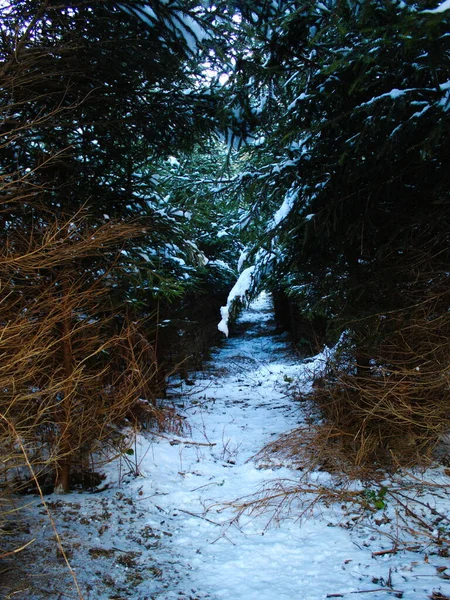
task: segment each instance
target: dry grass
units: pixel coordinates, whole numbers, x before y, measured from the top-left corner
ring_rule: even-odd
[[[421,255],[414,276],[414,281],[408,284],[403,308],[380,314],[350,324],[345,338],[324,371],[315,377],[312,393],[306,395],[317,417],[309,426],[290,433],[268,447],[270,453],[278,452],[293,459],[297,456],[302,464],[320,465],[334,472],[355,473],[357,477],[365,476],[365,471],[428,464],[435,456],[435,451],[450,428],[450,312],[450,293],[444,266],[425,269],[425,258]]]
[[[85,256],[94,254],[132,234],[140,235],[140,228],[112,224],[92,234],[84,224],[71,221],[70,225],[56,222],[41,232],[35,229],[31,240],[24,243],[12,233],[0,257],[0,272],[3,284],[2,319],[0,326],[0,407],[4,418],[14,425],[38,472],[56,467],[58,484],[68,489],[71,464],[85,460],[94,444],[109,434],[109,426],[124,419],[139,398],[152,398],[156,395],[152,385],[158,371],[154,349],[147,341],[139,325],[123,317],[109,301],[110,284],[114,281],[112,269],[95,279],[82,268],[75,267]],[[21,465],[20,453],[15,453],[8,428],[3,426],[0,432],[3,448],[9,447],[11,459],[3,463],[3,480],[10,480],[10,472]],[[154,418],[160,418],[158,407],[153,406]],[[77,224],[83,235],[74,231]]]
[[[356,466],[374,465],[409,466],[431,461],[434,450],[450,427],[450,414],[448,408],[450,396],[450,313],[435,310],[434,302],[422,306],[406,315],[392,315],[382,323],[383,329],[389,328],[387,335],[381,329],[380,323],[375,320],[372,336],[382,334],[382,341],[373,348],[371,364],[367,366],[354,365],[349,368],[346,360],[330,365],[331,376],[324,377],[316,383],[313,399],[318,405],[326,423],[317,432],[324,442],[331,443],[337,451]]]
[[[116,259],[123,241],[142,234],[142,226],[111,222],[106,226],[92,229],[85,219],[77,216],[69,221],[56,221],[32,229],[28,238],[21,232],[10,231],[0,252],[0,278],[2,289],[0,312],[0,446],[2,453],[0,499],[4,508],[4,519],[10,523],[13,509],[13,493],[33,486],[45,505],[42,489],[45,483],[59,491],[68,491],[72,483],[72,475],[94,470],[100,461],[93,462],[92,457],[101,455],[102,462],[123,453],[124,458],[133,446],[135,432],[143,425],[180,430],[180,419],[173,411],[156,401],[161,378],[154,345],[146,337],[147,324],[130,319],[124,307],[110,302],[110,295],[117,273]],[[0,559],[22,552],[31,542],[14,544],[14,527],[8,545],[1,543],[5,533],[0,530]],[[55,540],[77,588],[76,578],[55,528]],[[103,261],[101,272],[93,275],[85,258]],[[47,513],[53,527],[51,513]],[[127,434],[122,433],[125,423]]]
[[[177,415],[155,402],[161,380],[154,346],[147,340],[145,323],[132,320],[121,306],[110,302],[111,285],[116,281],[116,258],[123,240],[142,235],[142,226],[118,223],[92,229],[85,220],[78,216],[69,221],[48,223],[33,227],[28,236],[23,231],[11,231],[3,236],[4,244],[0,251],[0,276],[2,297],[0,303],[0,446],[2,452],[0,495],[3,510],[2,519],[9,528],[14,509],[12,493],[32,487],[43,497],[42,487],[49,485],[59,491],[69,491],[73,474],[93,470],[92,455],[100,449],[110,448],[109,457],[128,450],[133,442],[117,432],[125,422],[135,431],[140,424],[144,409],[146,423],[163,428],[167,421],[176,430]],[[7,545],[1,543],[6,531],[0,531],[0,559],[18,553],[32,542],[14,544],[14,527]],[[94,275],[85,259],[102,260],[101,272]],[[62,548],[61,553],[70,571],[70,564]]]
[[[371,518],[380,536],[390,527],[379,528],[377,524],[395,523],[387,536],[389,546],[385,553],[393,553],[403,548],[433,552],[442,556],[450,555],[450,521],[445,511],[438,508],[441,501],[448,503],[450,495],[449,471],[437,470],[436,482],[419,474],[421,469],[449,459],[442,442],[450,430],[450,315],[448,308],[450,297],[446,278],[438,272],[423,271],[416,281],[417,289],[412,289],[408,308],[372,317],[356,324],[325,370],[316,376],[311,393],[297,398],[308,405],[310,413],[309,423],[283,435],[266,446],[254,457],[261,466],[288,465],[299,471],[298,479],[277,481],[268,484],[252,496],[240,499],[233,503],[239,514],[266,513],[270,523],[288,515],[300,518],[325,506],[346,507],[340,517],[346,527],[368,522],[367,516],[376,514],[385,504],[394,507],[390,517]],[[347,524],[345,513],[353,515]]]
[[[374,552],[374,556],[397,553],[403,550],[445,557],[450,557],[450,520],[446,510],[450,499],[450,472],[446,477],[439,471],[425,475],[413,470],[401,470],[389,476],[368,470],[364,471],[365,479],[355,481],[356,472],[327,474],[323,477],[311,464],[296,478],[269,481],[253,494],[236,499],[223,507],[211,506],[217,513],[226,508],[232,508],[236,515],[228,521],[228,526],[239,526],[241,518],[261,515],[266,518],[266,529],[286,518],[301,520],[318,517],[326,510],[330,523],[349,529],[359,528],[365,537],[368,531],[385,540],[384,549]],[[266,448],[260,458],[270,449]],[[358,474],[364,475],[359,469]]]

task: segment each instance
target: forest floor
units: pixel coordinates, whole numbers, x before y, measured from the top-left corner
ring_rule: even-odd
[[[263,446],[289,430],[308,423],[313,418],[309,401],[292,391],[309,392],[312,373],[323,365],[324,355],[300,364],[285,336],[277,334],[269,297],[263,295],[240,317],[235,335],[223,343],[192,381],[172,380],[170,398],[184,423],[184,431],[140,434],[133,452],[109,464],[99,492],[44,497],[78,584],[79,590],[56,544],[55,531],[42,502],[35,498],[26,498],[28,506],[19,512],[23,541],[36,540],[24,550],[3,561],[0,574],[0,598],[20,600],[83,598],[87,600],[318,600],[333,598],[382,600],[395,597],[413,600],[450,598],[450,571],[448,543],[450,505],[448,469],[441,465],[421,472],[402,473],[400,479],[386,477],[383,488],[371,488],[368,482],[353,482],[346,487],[367,498],[365,504],[332,500],[324,493],[320,502],[312,489],[338,491],[343,481],[322,469],[301,472],[297,463],[277,457],[256,456]],[[279,491],[300,485],[311,491],[303,496],[283,496]],[[265,495],[264,510],[239,510]]]

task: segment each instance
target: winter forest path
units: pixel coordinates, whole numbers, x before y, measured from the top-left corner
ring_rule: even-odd
[[[288,383],[305,379],[305,367],[294,354],[286,336],[277,334],[270,297],[263,294],[239,318],[233,337],[227,339],[189,385],[182,381],[174,382],[170,395],[180,413],[185,416],[191,436],[158,441],[140,462],[146,478],[132,483],[145,506],[145,524],[155,531],[165,529],[154,555],[162,574],[151,583],[143,583],[135,598],[195,600],[315,600],[342,590],[353,591],[360,587],[360,564],[366,571],[371,553],[357,548],[345,529],[329,526],[336,523],[336,514],[322,507],[320,518],[309,517],[300,524],[297,512],[276,524],[270,522],[270,512],[259,515],[245,514],[238,520],[233,502],[259,491],[269,481],[283,480],[298,481],[301,473],[278,463],[261,465],[252,458],[266,444],[305,421],[304,407],[289,394]],[[316,473],[317,480],[330,478],[327,473]],[[311,384],[303,381],[304,390]]]
[[[396,596],[388,584],[407,590],[406,600],[422,600],[429,596],[431,576],[436,580],[435,567],[427,562],[420,567],[414,557],[372,556],[372,551],[391,545],[386,540],[373,537],[371,525],[352,531],[344,526],[350,515],[338,507],[322,506],[300,520],[297,506],[279,522],[271,521],[271,513],[237,515],[236,501],[259,491],[268,482],[298,483],[302,473],[276,459],[257,461],[254,457],[262,447],[283,433],[307,422],[307,403],[295,401],[288,388],[294,382],[308,391],[308,366],[295,357],[285,336],[277,334],[269,296],[263,295],[241,314],[234,336],[225,340],[192,381],[174,380],[168,394],[185,423],[184,432],[140,435],[132,455],[108,466],[108,487],[95,494],[72,494],[56,499],[51,495],[47,499],[85,600],[322,600],[328,597],[366,598],[369,591],[371,600],[385,600]],[[54,533],[40,504],[35,502],[24,541],[34,536],[36,543],[16,557],[16,569],[21,560],[24,579],[0,583],[0,597],[28,600],[79,598],[66,568],[55,551]],[[330,483],[331,475],[320,470],[310,476],[315,483]],[[132,469],[140,471],[138,477],[130,475]]]

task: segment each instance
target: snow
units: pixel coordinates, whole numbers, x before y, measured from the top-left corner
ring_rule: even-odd
[[[191,211],[179,210],[174,210],[170,213],[172,217],[173,216],[179,216],[184,218],[188,220],[191,220],[192,218],[192,213]]]
[[[238,273],[240,273],[245,262],[249,254],[248,249],[244,249],[240,254],[237,265],[237,269]]]
[[[306,95],[308,94],[302,93],[297,97],[295,98],[291,104],[287,107],[287,111],[289,112],[296,108],[297,103],[301,101],[305,100],[310,96]]]
[[[141,11],[147,14],[153,21],[157,21],[159,19],[158,18],[155,12],[147,5],[142,5],[139,7],[140,11]]]
[[[138,253],[142,258],[148,262],[152,262],[150,257],[148,253],[147,252],[139,251]]]
[[[220,259],[216,259],[214,260],[209,260],[208,265],[209,266],[215,266],[221,269],[228,271],[234,272],[230,265],[224,261]]]
[[[287,194],[282,205],[275,214],[273,220],[274,225],[277,225],[288,216],[289,213],[292,209],[295,200],[299,192],[295,191],[292,193]]]
[[[169,31],[174,32],[179,38],[183,40],[190,52],[194,55],[198,50],[199,43],[209,37],[209,35],[197,20],[182,10],[174,10],[170,13],[168,18],[161,19],[150,6],[145,4],[136,6],[136,8],[131,8],[119,2],[118,7],[128,14],[137,16],[150,27],[154,27],[157,22],[162,21]],[[163,4],[169,4],[168,0],[161,0]],[[164,38],[160,37],[161,42],[165,43]]]
[[[382,99],[386,98],[390,98],[394,100],[406,94],[412,92],[419,90],[416,88],[412,88],[400,90],[400,89],[395,88],[388,92],[380,95],[358,106],[358,108],[366,107]],[[442,84],[439,84],[439,88],[442,92],[449,90],[450,82],[448,81]],[[444,106],[446,105],[448,99],[446,97],[441,100],[440,104]],[[425,111],[425,109],[419,113],[415,113],[414,117],[421,116]],[[422,11],[425,12],[434,12],[432,11]]]
[[[253,144],[255,147],[259,147],[263,145],[266,141],[266,137],[265,136],[261,136],[257,138],[256,138]]]
[[[350,507],[325,502],[303,513],[300,500],[278,521],[271,512],[236,514],[236,506],[267,484],[289,485],[307,482],[291,463],[279,459],[257,460],[254,456],[262,446],[288,430],[306,422],[312,413],[308,401],[296,402],[288,388],[294,380],[303,392],[310,390],[312,370],[323,368],[332,349],[302,364],[289,347],[285,336],[276,334],[269,296],[264,294],[243,313],[237,324],[238,335],[225,341],[191,383],[173,378],[168,396],[186,424],[184,432],[140,435],[135,444],[129,439],[130,453],[108,466],[108,486],[94,494],[78,493],[46,498],[85,600],[129,599],[136,600],[323,600],[332,597],[379,600],[402,597],[406,600],[424,600],[436,591],[436,598],[450,596],[450,586],[447,576],[448,558],[431,550],[432,531],[428,531],[421,551],[405,549],[401,544],[402,515],[394,505],[368,515],[361,525]],[[54,532],[38,501],[27,509],[30,515],[24,539],[36,538],[36,543],[13,557],[16,574],[23,560],[27,569],[36,569],[28,582],[11,581],[14,593],[4,595],[19,600],[78,597],[65,565],[55,553]],[[440,486],[438,496],[432,496],[424,488],[414,497],[444,515],[449,515],[448,478],[440,468],[430,473],[433,486]],[[393,491],[401,485],[411,485],[423,475],[400,473],[397,480],[386,479],[383,484]],[[322,486],[338,485],[331,474],[318,470],[311,474],[310,481]],[[9,577],[7,568],[0,583],[0,596]],[[421,505],[410,503],[409,510],[417,512]],[[411,548],[412,531],[406,531]],[[365,487],[356,481],[354,490]],[[399,550],[388,553],[398,542]]]
[[[446,0],[443,2],[436,8],[435,9],[422,11],[422,12],[429,13],[439,13],[444,12],[448,10],[450,10],[450,0]]]
[[[382,99],[386,98],[390,98],[394,100],[403,95],[412,91],[416,91],[415,88],[402,90],[395,88],[388,92],[380,95],[372,98],[372,99],[359,105],[357,108],[360,108],[368,106]]]
[[[231,290],[228,296],[226,306],[221,307],[220,311],[221,313],[221,320],[218,325],[218,329],[228,337],[229,333],[228,323],[230,315],[230,311],[234,303],[238,300],[245,303],[247,294],[251,287],[253,280],[253,273],[255,269],[254,265],[243,270],[240,274],[237,281]]]
[[[427,112],[431,107],[430,105],[426,105],[423,109],[414,113],[411,117],[411,119],[418,118],[419,118]]]
[[[288,191],[281,206],[275,213],[270,221],[267,229],[269,230],[274,228],[282,222],[288,216],[292,209],[298,196],[298,188],[294,188]]]
[[[177,158],[173,156],[169,156],[167,159],[167,163],[168,162],[170,166],[177,167],[177,168],[180,167],[180,163],[178,159]]]

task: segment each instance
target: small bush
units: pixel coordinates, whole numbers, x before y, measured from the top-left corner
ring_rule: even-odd
[[[419,463],[431,456],[433,450],[450,427],[449,395],[450,385],[449,361],[450,357],[450,313],[436,310],[436,299],[405,313],[374,318],[368,331],[372,338],[381,340],[370,348],[371,358],[368,364],[348,364],[347,360],[336,362],[328,375],[317,381],[313,395],[325,420],[323,435],[336,442],[354,464],[361,465],[373,463],[410,464]]]

